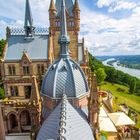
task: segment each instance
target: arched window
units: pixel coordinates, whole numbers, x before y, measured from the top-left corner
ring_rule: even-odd
[[[73,27],[74,26],[74,22],[72,21],[69,22],[69,27]]]
[[[9,122],[10,130],[8,131],[13,132],[16,130],[16,129],[18,125],[17,119],[16,115],[12,113],[12,114],[9,115]]]

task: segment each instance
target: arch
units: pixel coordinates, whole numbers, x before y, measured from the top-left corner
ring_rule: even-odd
[[[16,116],[15,112],[10,112],[8,115],[8,120],[9,132],[18,132],[18,127],[17,114]]]
[[[31,127],[31,119],[30,114],[28,110],[23,110],[20,114],[20,123],[22,131],[25,132],[30,131]]]

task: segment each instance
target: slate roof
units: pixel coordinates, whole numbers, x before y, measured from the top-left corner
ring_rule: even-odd
[[[55,61],[49,68],[47,73],[46,73],[42,83],[41,94],[45,96],[48,96],[54,98],[61,98],[63,91],[69,97],[75,97],[77,98],[82,96],[83,95],[87,94],[87,93],[89,90],[86,78],[82,70],[78,64],[72,60],[68,58],[66,59],[60,58],[60,59]]]
[[[35,35],[34,38],[25,39],[25,35],[11,35],[9,39],[8,40],[8,47],[7,47],[5,56],[4,60],[9,61],[17,60],[21,60],[22,56],[23,56],[23,52],[27,52],[28,55],[31,60],[47,60],[48,58],[48,37],[49,39],[48,35]]]
[[[55,140],[62,139],[62,138],[66,140],[94,140],[94,139],[91,128],[90,127],[87,121],[78,110],[71,105],[66,98],[63,97],[62,101],[59,104],[50,115],[44,122],[38,134],[37,139],[38,140],[50,140],[48,139]]]
[[[72,15],[73,17],[73,12],[74,4],[72,0],[65,0],[66,8],[66,9],[71,17]],[[56,0],[55,7],[56,5],[57,12],[58,17],[59,16],[61,12],[61,0]]]

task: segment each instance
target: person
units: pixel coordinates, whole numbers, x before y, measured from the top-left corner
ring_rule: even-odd
[[[128,135],[130,131],[131,130],[127,127],[124,127],[125,138],[126,137],[128,137]]]

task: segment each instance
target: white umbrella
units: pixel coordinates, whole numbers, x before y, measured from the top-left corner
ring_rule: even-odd
[[[109,117],[108,116],[104,108],[105,107],[101,107],[100,109],[99,118],[99,122],[100,130],[102,130],[108,132],[117,132],[117,131],[113,123]]]
[[[130,125],[135,125],[135,124],[125,113],[121,112],[118,112],[114,113],[109,113],[108,115],[115,125],[116,126]]]
[[[110,119],[111,118],[105,117],[99,117],[99,122],[100,130],[102,130],[108,132],[117,132],[117,131],[113,123]]]
[[[104,108],[102,107],[100,107],[100,109],[99,116],[102,117],[107,117],[108,116]]]

